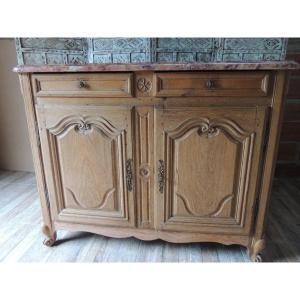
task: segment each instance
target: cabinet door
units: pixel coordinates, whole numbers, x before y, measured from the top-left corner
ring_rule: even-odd
[[[116,107],[92,107],[86,108],[75,106],[39,106],[37,111],[46,178],[52,211],[55,221],[97,225],[98,224],[107,225],[134,226],[134,214],[132,184],[132,148],[131,109]]]
[[[156,144],[157,148],[156,157],[157,169],[156,198],[157,228],[164,230],[210,232],[248,234],[251,226],[255,201],[258,170],[265,119],[265,108],[221,108],[171,109],[157,109],[155,113],[156,127]]]

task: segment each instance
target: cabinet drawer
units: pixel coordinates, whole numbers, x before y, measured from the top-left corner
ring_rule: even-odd
[[[182,96],[186,97],[201,96],[229,96],[250,97],[267,96],[269,83],[269,74],[265,72],[218,72],[196,73],[156,73],[155,76],[156,85],[155,96],[170,97],[175,97]]]
[[[33,76],[33,83],[35,94],[38,96],[58,96],[69,97],[73,96],[80,97],[132,97],[132,73],[120,73],[118,74],[78,74],[56,75],[37,75]]]

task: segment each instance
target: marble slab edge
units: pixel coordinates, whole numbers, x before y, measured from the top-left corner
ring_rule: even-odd
[[[16,66],[12,71],[19,73],[57,73],[64,72],[68,73],[77,72],[113,72],[148,71],[210,71],[233,70],[291,70],[299,68],[299,64],[293,61],[270,61],[268,62],[245,62],[239,63],[235,62],[207,63],[155,63],[121,64],[95,64],[73,65],[24,65]]]

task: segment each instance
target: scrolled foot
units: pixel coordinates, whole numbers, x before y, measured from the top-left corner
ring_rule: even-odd
[[[56,240],[54,239],[45,239],[43,242],[43,244],[49,247],[53,246]]]
[[[253,262],[260,262],[264,261],[262,259],[261,252],[264,250],[265,246],[265,241],[264,239],[260,239],[258,240],[254,240],[251,245],[248,249],[248,254]]]
[[[53,246],[55,244],[57,236],[55,230],[53,233],[48,226],[44,225],[43,224],[42,229],[43,232],[46,236],[46,238],[43,242],[43,244],[49,247]]]
[[[263,260],[262,261],[262,256],[259,254],[257,254],[254,261],[257,262],[262,262]]]

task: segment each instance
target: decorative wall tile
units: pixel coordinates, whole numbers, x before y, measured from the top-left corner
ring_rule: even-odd
[[[206,62],[214,60],[215,52],[218,47],[220,39],[216,38],[153,38],[151,45],[151,56],[153,62],[184,62],[203,61],[202,58],[204,58]]]
[[[34,52],[24,52],[23,54],[24,60],[25,60],[27,64],[46,64],[46,57],[44,53]]]
[[[112,55],[110,54],[101,54],[97,55],[94,55],[93,58],[93,62],[96,63],[112,63]]]
[[[215,40],[214,38],[156,38],[158,39],[153,39],[155,44],[155,48],[160,49],[168,49],[176,51],[176,50],[180,51],[181,50],[196,50],[203,49],[205,50],[214,48]]]
[[[85,39],[81,38],[20,38],[20,44],[22,48],[39,49],[48,49],[67,50],[84,51],[85,47],[86,47],[86,43]]]
[[[282,55],[278,53],[277,54],[275,53],[272,54],[268,53],[263,55],[263,60],[270,61],[280,60],[282,59]]]
[[[196,61],[199,62],[212,62],[214,60],[212,51],[210,52],[205,53],[201,52],[198,52],[196,55]]]
[[[219,40],[219,46],[216,52],[216,61],[244,61],[248,60],[255,61],[264,60],[264,57],[271,57],[267,55],[274,55],[274,59],[268,59],[271,60],[282,60],[285,58],[287,45],[287,39],[281,38],[225,38]]]
[[[130,63],[130,56],[129,52],[128,54],[117,54],[113,53],[113,60],[112,58],[113,63]]]
[[[223,49],[226,50],[247,50],[251,49],[262,50],[281,50],[283,47],[283,39],[279,38],[271,38],[267,39],[261,38],[225,38],[224,41],[223,45],[224,45]]]
[[[146,58],[146,53],[131,53],[131,62],[134,63],[146,62],[147,61]]]
[[[131,63],[154,62],[193,62],[236,61],[282,60],[286,57],[287,39],[281,38],[16,38],[16,44],[18,64],[75,64],[98,63]]]
[[[153,61],[158,62],[171,62],[175,61],[173,59],[173,53],[163,52],[154,53],[156,54],[156,56],[153,60]]]
[[[62,54],[58,54],[46,53],[46,60],[47,64],[64,64],[65,62],[64,55]]]
[[[108,63],[127,63],[150,62],[150,38],[92,38],[88,39],[89,49],[89,62]],[[111,55],[111,57],[108,56]]]
[[[83,38],[16,38],[16,45],[18,64],[59,64],[63,63],[65,64],[69,64],[74,61],[74,64],[83,64],[88,63],[88,46],[87,39]],[[41,57],[44,57],[43,63]]]
[[[74,54],[69,54],[68,57],[68,64],[74,64],[76,65],[81,64],[85,64],[87,63],[86,56]]]
[[[219,60],[224,61],[234,61],[238,62],[242,61],[242,54],[240,53],[221,53],[221,55],[217,58],[222,58]]]
[[[177,56],[177,61],[180,62],[191,62],[195,61],[195,57],[194,53],[190,52],[179,52]]]
[[[257,53],[244,53],[242,57],[243,60],[248,61],[252,61],[263,60],[263,54]]]
[[[142,50],[140,51],[145,50],[145,51],[149,49],[149,42],[150,42],[148,38],[94,38],[93,40],[92,38],[93,44],[93,51],[104,51],[102,50],[111,51],[118,51],[135,50],[139,49]]]

